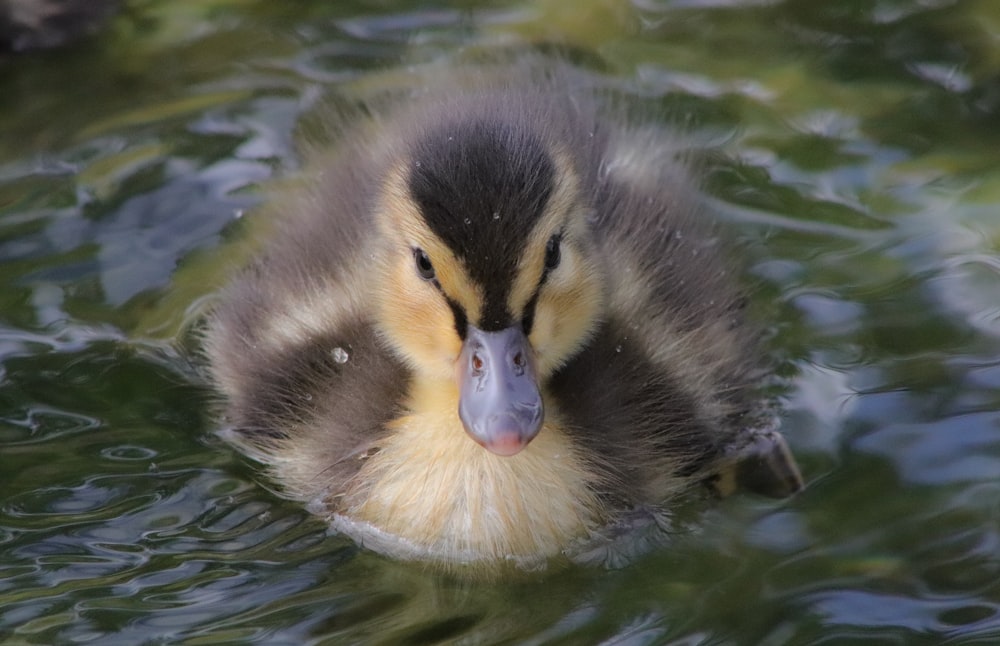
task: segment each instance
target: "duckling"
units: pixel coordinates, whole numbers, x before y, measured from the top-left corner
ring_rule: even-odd
[[[673,153],[673,140],[657,127],[632,124],[566,73],[532,69],[439,81],[431,91],[376,108],[318,164],[310,182],[282,199],[274,231],[262,253],[223,291],[207,327],[205,345],[212,376],[225,397],[230,438],[266,466],[287,495],[310,502],[338,528],[375,550],[448,568],[488,572],[511,562],[538,566],[638,508],[663,508],[695,483],[714,482],[721,491],[745,482],[782,496],[801,488],[801,478],[779,434],[758,428],[766,416],[755,388],[763,376],[758,331],[744,319],[743,298],[701,213],[697,192]]]

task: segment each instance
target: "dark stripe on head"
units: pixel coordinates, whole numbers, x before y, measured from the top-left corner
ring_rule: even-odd
[[[536,289],[532,296],[526,305],[525,308],[522,319],[522,327],[523,331],[526,336],[530,335],[533,326],[536,308],[540,290]]]
[[[446,301],[452,311],[455,323],[456,331],[460,339],[464,342],[467,336],[468,320],[465,310],[455,301],[445,295]]]
[[[428,226],[463,262],[472,279],[483,288],[485,297],[481,320],[475,323],[485,331],[495,331],[509,326],[512,322],[507,302],[517,265],[532,230],[545,209],[553,189],[555,166],[544,146],[536,137],[506,123],[485,120],[452,123],[429,133],[413,145],[409,184],[410,192]]]

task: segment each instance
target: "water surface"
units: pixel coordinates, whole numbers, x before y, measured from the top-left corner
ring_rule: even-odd
[[[0,59],[0,637],[13,643],[440,643],[804,644],[808,643],[977,644],[1000,642],[1000,91],[1000,6],[987,0],[685,1],[478,3],[195,1],[135,1],[98,36],[66,49]],[[724,226],[747,250],[754,311],[768,322],[772,354],[789,381],[782,425],[809,482],[805,492],[785,502],[739,496],[717,504],[666,546],[621,569],[575,568],[505,585],[461,584],[367,553],[268,490],[257,469],[215,439],[210,396],[191,362],[193,342],[185,330],[240,251],[263,182],[297,172],[296,132],[309,130],[323,107],[396,82],[405,67],[492,47],[538,48],[547,42],[568,46],[584,66],[692,136],[692,151]]]

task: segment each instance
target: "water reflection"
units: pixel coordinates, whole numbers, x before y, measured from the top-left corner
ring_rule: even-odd
[[[405,1],[366,7],[349,3],[186,2],[137,4],[113,23],[106,39],[44,56],[0,60],[0,395],[0,637],[46,643],[112,638],[118,643],[175,641],[432,643],[436,642],[811,643],[825,642],[984,643],[1000,640],[1000,435],[998,431],[1000,248],[996,44],[987,31],[1000,17],[994,4],[966,2],[636,2],[493,4],[429,11]],[[746,245],[756,311],[770,322],[778,369],[792,377],[783,423],[811,485],[786,504],[739,497],[719,504],[665,546],[624,569],[575,568],[496,586],[463,585],[362,551],[298,507],[269,493],[261,474],[214,440],[211,400],[181,334],[230,263],[256,217],[236,218],[258,203],[257,183],[295,171],[294,131],[319,135],[316,112],[355,106],[358,96],[406,77],[406,65],[485,46],[522,44],[528,39],[559,41],[577,49],[591,72],[692,133],[692,153],[728,229]]]

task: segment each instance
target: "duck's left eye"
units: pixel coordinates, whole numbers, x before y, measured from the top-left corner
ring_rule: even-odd
[[[416,248],[414,252],[415,265],[419,276],[423,279],[429,281],[435,279],[435,270],[428,255],[422,249]]]
[[[561,253],[560,248],[561,244],[561,234],[556,234],[551,237],[547,243],[544,262],[546,271],[554,269],[559,265],[561,258]]]

